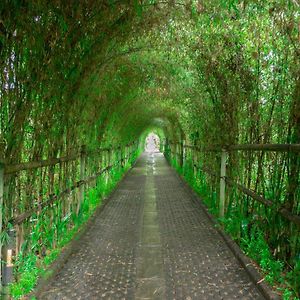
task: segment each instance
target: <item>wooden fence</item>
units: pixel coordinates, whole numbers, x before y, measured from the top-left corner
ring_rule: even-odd
[[[264,151],[285,152],[300,153],[300,144],[250,144],[225,146],[199,147],[191,145],[186,145],[183,143],[174,143],[170,140],[168,143],[171,147],[170,151],[178,160],[181,165],[183,164],[184,156],[184,149],[189,149],[198,152],[221,152],[220,170],[219,174],[204,167],[200,169],[211,176],[218,177],[220,181],[219,194],[219,217],[224,218],[226,193],[225,195],[226,185],[233,186],[245,194],[249,196],[254,200],[259,202],[266,206],[274,209],[274,213],[277,212],[290,221],[300,226],[300,216],[294,214],[283,207],[275,207],[275,201],[265,198],[254,191],[246,187],[226,176],[226,162],[227,162],[229,153],[233,151]],[[200,168],[199,165],[194,163],[194,168]]]
[[[132,142],[123,147],[119,146],[114,148],[104,148],[91,151],[87,151],[86,147],[82,146],[80,151],[74,151],[66,156],[50,158],[43,160],[6,165],[4,162],[0,163],[0,231],[2,236],[3,232],[7,232],[9,239],[5,245],[0,244],[0,257],[2,261],[0,265],[1,285],[4,289],[13,279],[13,258],[19,251],[24,241],[24,236],[21,229],[23,224],[34,215],[38,215],[43,211],[50,209],[57,202],[73,195],[72,201],[69,205],[75,205],[76,213],[80,211],[86,188],[100,176],[117,167],[122,167],[127,164],[138,148],[138,142]],[[36,172],[47,167],[52,169],[49,172],[49,181],[51,181],[48,192],[36,197],[30,195],[31,199],[31,205],[20,213],[13,211],[13,216],[7,219],[3,212],[6,211],[5,206],[11,201],[15,201],[14,197],[10,199],[5,199],[9,196],[8,187],[12,179],[26,172]],[[69,168],[73,166],[66,164],[76,163],[73,176],[72,184],[64,187],[60,184],[61,190],[54,192],[54,178],[61,175],[63,168]],[[58,165],[60,170],[56,173],[53,169]],[[13,188],[18,189],[14,181]],[[79,180],[76,178],[78,173],[79,175]],[[73,192],[77,190],[76,196]]]

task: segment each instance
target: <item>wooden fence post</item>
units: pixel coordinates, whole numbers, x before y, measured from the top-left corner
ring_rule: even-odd
[[[186,146],[186,142],[184,139],[182,143],[183,148],[182,153],[183,151],[183,164],[187,163],[186,162],[186,149],[185,144]]]
[[[219,212],[219,217],[224,217],[225,207],[225,189],[226,183],[225,179],[226,173],[226,163],[228,154],[226,150],[222,149],[221,158],[221,163],[220,182],[220,193]]]
[[[123,168],[122,152],[122,150],[121,145],[119,148],[119,165],[120,169]]]
[[[191,151],[192,165],[194,178],[195,177],[197,176],[197,171],[198,171],[196,166],[199,164],[197,164],[198,162],[198,155],[197,151],[193,148],[189,151]]]
[[[183,154],[184,156],[183,149],[183,140],[181,140],[179,144],[179,152],[180,150],[179,155],[179,165],[182,169],[183,167]]]
[[[130,153],[130,146],[129,144],[126,148],[126,163],[128,164],[129,163]]]
[[[105,168],[108,168],[110,164],[110,151],[108,148],[105,152],[105,158],[106,156],[105,163]],[[105,183],[107,186],[109,177],[109,172],[108,169],[105,173]]]
[[[164,156],[167,156],[168,155],[167,151],[168,153],[168,138],[165,138],[164,142],[165,142],[163,150]]]
[[[130,146],[129,144],[126,148],[126,164],[130,163],[129,162],[130,152]]]
[[[123,149],[123,164],[125,168],[126,165],[126,147],[127,147],[126,145]]]
[[[80,180],[84,180],[85,179],[86,159],[86,149],[85,145],[82,145],[81,149],[80,162]],[[82,184],[79,188],[79,197],[77,207],[77,216],[79,212],[80,211],[81,205],[84,199],[85,185],[86,184]]]
[[[11,284],[12,283],[14,279],[13,274],[13,253],[15,246],[15,231],[13,228],[8,230],[8,241],[7,245],[5,245],[3,253],[4,267],[3,265],[2,276],[4,297],[4,299],[9,299],[9,284]]]
[[[124,148],[122,146],[120,149],[121,166],[122,169],[124,166],[124,150],[123,152]]]
[[[3,218],[2,214],[3,210],[3,204],[4,186],[4,165],[1,161],[0,164],[0,232],[2,232],[2,226]],[[0,241],[0,289],[1,291],[2,283],[2,246],[1,239]]]
[[[111,147],[110,149],[109,147],[108,154],[108,165],[111,165],[112,157]]]

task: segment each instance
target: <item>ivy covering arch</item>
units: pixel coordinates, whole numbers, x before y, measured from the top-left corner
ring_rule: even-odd
[[[265,1],[261,0],[163,1],[88,1],[84,0],[70,1],[16,1],[2,0],[0,6],[0,66],[1,70],[0,143],[1,158],[7,165],[28,161],[36,161],[51,157],[66,156],[85,145],[88,151],[104,148],[122,147],[138,140],[154,127],[168,144],[165,150],[171,159],[172,144],[189,144],[199,147],[242,144],[300,144],[300,39],[299,0]],[[277,199],[278,206],[283,206],[295,214],[300,213],[299,194],[299,155],[292,153],[247,153],[231,155],[229,175],[237,178],[247,186],[271,199]],[[247,197],[237,196],[236,189],[230,189],[227,201],[229,206],[227,224],[236,239],[241,240],[243,228],[262,232],[272,254],[286,263],[286,270],[291,271],[288,266],[292,266],[299,277],[300,263],[299,228],[256,205]],[[18,203],[27,208],[31,206],[30,187],[21,198],[18,194],[24,188],[15,177],[10,177],[10,198],[5,200],[4,218],[8,220],[16,215]],[[212,169],[217,169],[220,157],[214,153],[202,153],[196,158]],[[212,199],[216,196],[216,179],[198,175],[207,187],[203,193]],[[23,182],[35,182],[38,173],[24,175]],[[299,295],[299,283],[292,282],[294,293]],[[237,224],[233,216],[239,216]],[[193,164],[185,168],[194,169]]]

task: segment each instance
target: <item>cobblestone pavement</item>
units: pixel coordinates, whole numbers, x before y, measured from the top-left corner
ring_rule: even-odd
[[[71,255],[61,270],[40,295],[38,299],[137,299],[183,299],[187,300],[212,299],[263,299],[244,270],[213,226],[199,204],[192,196],[161,154],[143,154],[135,166],[120,184],[108,203],[98,215],[83,237],[75,246]]]
[[[191,192],[187,190],[184,184],[175,173],[168,165],[165,159],[161,156],[157,156],[156,163],[156,168],[155,185],[157,189],[157,205],[159,216],[159,221],[162,244],[166,285],[166,299],[249,299],[264,299],[250,280],[246,272],[241,266],[214,227],[201,207],[200,203],[192,196]]]

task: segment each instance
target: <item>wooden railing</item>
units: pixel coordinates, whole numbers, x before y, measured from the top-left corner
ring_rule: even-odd
[[[98,177],[116,167],[125,165],[131,158],[133,154],[138,148],[138,142],[132,142],[124,146],[120,146],[112,148],[102,148],[92,151],[88,151],[84,145],[80,150],[74,151],[70,154],[66,156],[51,158],[43,160],[26,162],[7,165],[0,161],[0,232],[6,231],[10,237],[9,242],[5,245],[0,244],[0,257],[3,262],[2,267],[0,263],[1,285],[5,287],[13,280],[13,256],[17,245],[14,236],[16,231],[15,229],[20,227],[25,222],[34,215],[38,215],[46,209],[53,207],[54,203],[71,195],[75,190],[79,189],[75,205],[77,214],[80,211],[84,196],[85,189],[91,182],[95,181]],[[25,171],[36,170],[47,167],[54,167],[59,163],[61,167],[64,163],[69,163],[79,161],[79,171],[80,179],[76,181],[70,186],[66,187],[60,191],[53,193],[54,188],[53,186],[45,198],[45,194],[31,199],[31,207],[7,220],[3,224],[3,205],[5,205],[4,198],[10,195],[5,195],[5,184],[12,178]],[[87,159],[100,159],[102,162],[99,170],[91,174],[87,174]]]
[[[186,148],[192,149],[196,151],[205,152],[219,152],[223,149],[229,152],[230,151],[266,151],[287,152],[300,152],[300,144],[252,144],[230,145],[232,146],[226,145],[219,145],[204,147],[189,145],[184,144],[183,147]],[[175,144],[180,145],[182,144],[178,143],[169,142],[169,144]]]
[[[170,149],[170,152],[181,161],[183,161],[183,149],[190,149],[197,152],[221,152],[220,171],[219,173],[211,171],[204,167],[200,168],[198,164],[194,164],[194,167],[200,169],[211,176],[217,177],[220,181],[219,194],[219,217],[224,217],[226,194],[225,196],[226,185],[233,186],[256,201],[257,201],[266,206],[272,208],[277,212],[290,221],[300,226],[300,216],[292,213],[284,207],[277,207],[274,201],[265,198],[258,194],[254,191],[246,187],[226,176],[226,161],[227,161],[229,152],[234,151],[264,151],[287,152],[300,153],[300,144],[250,144],[226,146],[227,145],[221,146],[201,147],[189,145],[185,145],[182,143],[175,143],[168,141],[169,145],[174,145],[176,150]]]

